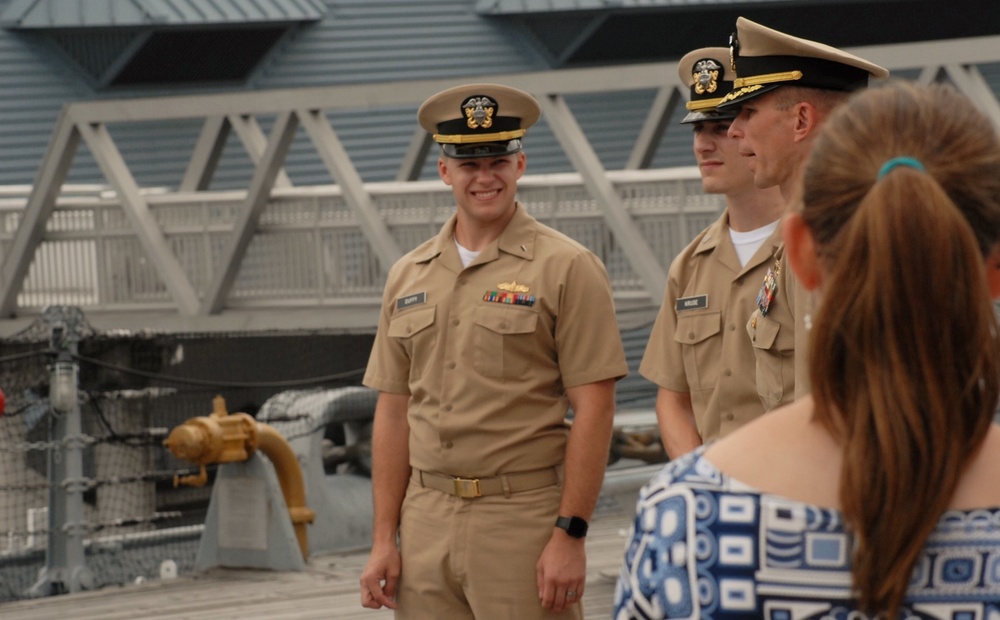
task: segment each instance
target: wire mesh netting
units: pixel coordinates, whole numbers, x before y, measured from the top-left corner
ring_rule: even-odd
[[[50,398],[55,357],[50,323],[42,319],[23,332],[0,342],[0,385],[8,401],[0,422],[0,602],[59,592],[61,585],[42,578],[51,529],[82,529],[89,589],[192,572],[215,475],[215,465],[207,466],[208,484],[202,487],[175,486],[175,479],[198,473],[198,468],[175,458],[162,443],[171,429],[188,419],[211,414],[213,397],[223,395],[229,411],[255,415],[268,398],[287,390],[318,390],[358,384],[370,347],[371,336],[316,334],[196,334],[98,333],[83,321],[72,358],[78,367],[80,435],[60,438],[56,432],[61,415]],[[75,490],[82,494],[83,515],[81,524],[64,523],[50,510],[53,493]],[[49,471],[75,449],[83,456],[80,480],[52,480]],[[321,421],[301,421],[291,430],[307,435]],[[332,426],[326,443],[332,446],[345,437]],[[351,459],[339,459],[339,468]]]
[[[59,358],[54,329],[64,329],[64,314],[46,315],[23,332],[0,341],[0,385],[7,397],[6,409],[0,417],[0,602],[61,593],[66,581],[46,578],[53,531],[82,531],[86,576],[84,590],[194,572],[218,464],[206,466],[207,482],[203,487],[176,485],[176,481],[200,475],[199,467],[176,459],[163,444],[170,431],[187,420],[212,414],[214,397],[221,396],[229,413],[245,413],[278,431],[293,446],[300,461],[316,460],[338,504],[365,504],[370,511],[370,498],[352,481],[370,473],[370,425],[375,395],[359,385],[373,334],[269,333],[162,334],[94,331],[75,307],[80,322],[69,358],[78,369],[77,388],[72,394],[81,427],[77,436],[58,433],[66,414],[57,407]],[[641,306],[621,316],[631,375],[618,386],[619,408],[651,408],[656,389],[635,374],[656,308]],[[58,496],[75,490],[83,500],[79,524],[60,513]],[[80,470],[77,478],[52,476],[72,453],[79,454]],[[332,544],[342,544],[342,532],[324,532],[318,520],[309,530]],[[342,529],[348,520],[342,512],[331,529]],[[314,463],[302,462],[307,478]]]

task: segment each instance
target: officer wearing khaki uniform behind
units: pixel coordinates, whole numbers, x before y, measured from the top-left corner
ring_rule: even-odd
[[[715,106],[733,87],[728,47],[694,49],[678,62],[679,78],[692,88],[686,117],[681,121],[694,129],[693,147],[705,193],[724,194],[727,207],[718,220],[702,232],[671,262],[666,293],[639,370],[642,375],[659,385],[656,408],[661,440],[671,459],[730,432],[765,413],[767,409],[759,397],[754,377],[755,357],[743,326],[755,307],[760,280],[775,262],[780,242],[778,223],[785,206],[777,189],[757,189],[748,161],[738,155],[737,142],[726,135],[735,111],[719,112]],[[770,406],[791,401],[791,389],[785,396]]]
[[[729,129],[729,136],[739,141],[741,154],[751,162],[756,186],[760,188],[778,187],[787,206],[799,197],[802,171],[819,129],[831,112],[853,92],[868,86],[870,78],[887,78],[888,70],[872,62],[824,44],[795,37],[739,16],[729,50],[736,75],[732,89],[719,104],[719,109],[738,112]],[[762,282],[762,298],[746,325],[757,359],[757,380],[761,397],[770,403],[786,394],[793,384],[796,399],[810,393],[806,351],[811,299],[791,273],[782,251],[780,260]],[[788,329],[789,317],[794,321],[794,329]]]
[[[439,176],[452,188],[458,209],[437,235],[410,252],[392,267],[385,287],[378,329],[364,383],[380,392],[373,429],[373,487],[375,518],[371,556],[361,577],[361,600],[367,608],[394,608],[397,618],[581,618],[586,566],[584,536],[601,487],[610,444],[614,410],[614,383],[628,372],[606,271],[596,256],[574,240],[537,222],[515,198],[516,185],[526,168],[520,138],[539,117],[537,101],[520,90],[493,84],[471,84],[446,90],[428,99],[418,111],[419,122],[441,146]],[[565,421],[569,406],[574,411],[571,425]]]

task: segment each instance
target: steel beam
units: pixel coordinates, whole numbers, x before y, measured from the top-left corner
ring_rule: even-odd
[[[65,181],[79,145],[80,135],[64,106],[57,121],[18,227],[10,247],[3,260],[0,282],[0,317],[13,317],[17,310],[17,299],[55,206],[57,198]]]
[[[342,193],[349,206],[353,209],[363,232],[378,258],[383,271],[387,273],[389,269],[402,255],[398,244],[379,214],[371,197],[329,121],[321,109],[300,109],[297,112],[320,157],[334,180],[341,188]]]
[[[638,135],[629,158],[624,169],[644,169],[649,168],[659,146],[673,112],[678,103],[683,99],[678,86],[674,84],[669,84],[659,89],[647,115],[646,120]]]
[[[415,131],[396,175],[395,181],[399,182],[416,181],[419,177],[428,156],[434,143],[431,135],[421,127],[418,126]]]
[[[204,122],[186,171],[179,188],[183,192],[208,190],[224,148],[231,126],[226,116],[209,116]]]
[[[629,259],[633,269],[642,281],[652,302],[659,303],[665,294],[667,274],[632,218],[627,212],[620,196],[609,179],[600,161],[562,97],[558,95],[539,96],[539,103],[547,123],[560,143],[565,153],[582,178],[585,186],[600,208],[608,225],[621,245],[623,251]]]
[[[198,310],[198,299],[196,293],[158,225],[118,149],[103,124],[77,123],[77,128],[105,176],[117,193],[123,209],[136,231],[140,242],[181,312],[185,314],[192,314]]]
[[[1000,130],[1000,104],[977,67],[973,66],[964,66],[956,64],[948,64],[943,67],[945,72],[958,89],[976,103],[978,108],[989,117],[995,129]]]
[[[268,140],[255,117],[247,114],[231,115],[227,117],[233,129],[242,143],[252,162],[257,165],[261,162],[267,146]],[[283,168],[279,168],[277,175],[274,181],[273,187],[291,187],[292,183]]]
[[[222,309],[241,266],[247,249],[255,232],[260,216],[266,205],[275,181],[279,174],[298,127],[298,123],[294,112],[287,112],[277,117],[263,153],[257,165],[242,209],[235,223],[231,241],[220,263],[221,268],[207,290],[199,312],[203,315],[218,313]]]
[[[926,86],[936,82],[942,70],[941,66],[935,65],[931,65],[923,68],[915,81],[915,82]]]

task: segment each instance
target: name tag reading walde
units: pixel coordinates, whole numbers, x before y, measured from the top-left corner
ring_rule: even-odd
[[[396,301],[396,307],[398,311],[412,306],[426,303],[426,292],[420,292],[414,294],[399,298]]]
[[[707,294],[702,295],[680,298],[677,299],[675,303],[675,310],[678,311],[703,309],[707,309],[708,305],[708,298]]]

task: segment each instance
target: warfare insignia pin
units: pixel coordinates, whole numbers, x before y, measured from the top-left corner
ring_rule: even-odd
[[[718,87],[718,78],[722,67],[714,59],[704,59],[697,62],[694,67],[693,80],[694,90],[696,94],[714,93]]]
[[[516,293],[528,293],[530,290],[527,285],[520,284],[515,281],[508,283],[499,283],[497,286],[498,289],[505,291]]]
[[[485,96],[474,96],[465,100],[462,106],[466,118],[467,126],[471,129],[489,129],[493,123],[493,117],[497,107],[496,102]]]

